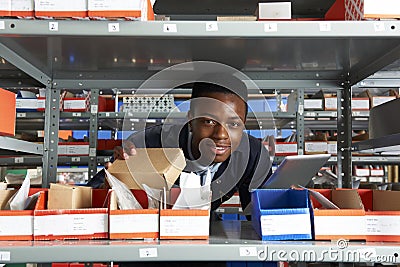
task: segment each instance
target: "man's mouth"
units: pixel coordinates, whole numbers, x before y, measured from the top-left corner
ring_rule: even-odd
[[[214,155],[222,155],[226,153],[230,148],[230,146],[211,146],[211,150],[216,154]]]

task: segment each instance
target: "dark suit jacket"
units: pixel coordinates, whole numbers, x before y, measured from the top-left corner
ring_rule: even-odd
[[[271,164],[269,154],[260,141],[254,137],[244,133],[240,144],[227,160],[220,165],[212,180],[211,188],[212,192],[212,202],[211,209],[215,210],[225,201],[232,197],[233,194],[238,191],[243,210],[251,202],[251,194],[249,190],[258,188],[262,186],[270,175]],[[137,148],[159,148],[178,147],[182,149],[187,160],[187,165],[184,171],[193,171],[188,150],[188,140],[189,134],[187,125],[159,125],[147,128],[143,131],[134,134],[127,139],[134,143]],[[87,185],[94,186],[100,182],[102,183],[101,178],[96,175]]]

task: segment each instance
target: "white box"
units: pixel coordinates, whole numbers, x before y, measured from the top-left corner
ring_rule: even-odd
[[[269,3],[259,3],[258,6],[257,14],[258,20],[264,20],[285,19],[291,19],[291,2],[271,2]]]

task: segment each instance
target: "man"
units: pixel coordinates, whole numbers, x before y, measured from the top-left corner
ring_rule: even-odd
[[[118,146],[114,150],[114,159],[126,159],[131,155],[135,155],[135,148],[145,147],[149,148],[178,147],[182,149],[187,160],[187,165],[184,171],[197,173],[201,178],[201,186],[211,182],[212,198],[211,209],[215,210],[238,190],[243,210],[250,203],[251,197],[250,191],[261,186],[269,176],[271,167],[270,155],[263,145],[260,140],[244,133],[248,107],[247,102],[247,89],[243,82],[231,76],[227,78],[222,74],[214,74],[208,76],[206,81],[195,82],[193,86],[190,107],[188,114],[188,122],[182,125],[159,125],[147,128],[143,131],[133,134],[124,143],[124,148]],[[207,182],[205,175],[208,171],[211,176],[212,180]]]

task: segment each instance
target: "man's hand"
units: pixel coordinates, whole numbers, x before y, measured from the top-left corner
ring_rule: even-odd
[[[136,148],[134,144],[132,142],[128,141],[123,141],[123,146],[116,146],[114,149],[114,155],[113,153],[114,160],[118,159],[123,160],[125,160],[129,158],[129,156],[136,155]],[[113,163],[109,162],[108,163],[107,162],[105,166],[107,170],[112,164]]]

